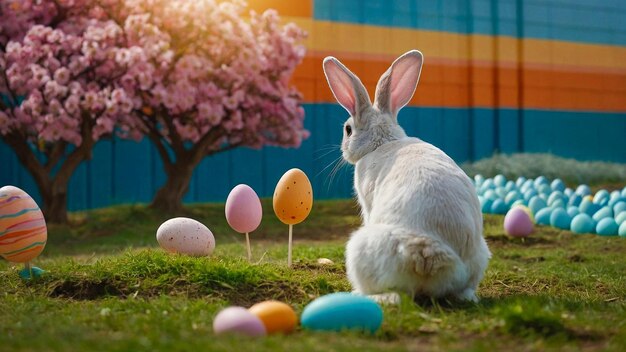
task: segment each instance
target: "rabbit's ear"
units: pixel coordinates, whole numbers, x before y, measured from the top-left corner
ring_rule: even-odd
[[[332,92],[336,99],[350,114],[356,120],[362,110],[372,105],[368,94],[360,79],[355,75],[337,59],[329,56],[324,59],[323,64],[323,69]]]
[[[395,117],[399,110],[409,102],[413,95],[417,86],[422,68],[423,56],[421,52],[416,50],[412,50],[404,54],[395,60],[391,66],[381,77],[377,85],[375,97],[375,104],[379,111],[389,113]]]

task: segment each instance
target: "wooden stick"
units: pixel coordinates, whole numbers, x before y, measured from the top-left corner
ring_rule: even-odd
[[[33,277],[32,272],[31,264],[30,262],[26,262],[25,264],[25,268],[28,272],[31,279]]]
[[[288,267],[291,267],[292,265],[292,241],[293,229],[293,225],[290,224],[289,227],[289,235],[288,254]]]
[[[247,252],[248,257],[248,261],[250,262],[252,261],[251,246],[250,247],[249,233],[246,233]]]

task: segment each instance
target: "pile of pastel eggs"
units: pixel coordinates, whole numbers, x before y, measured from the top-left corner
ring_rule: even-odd
[[[344,292],[340,292],[319,297],[306,306],[301,316],[301,324],[304,329],[314,331],[333,331],[354,330],[374,333],[380,328],[383,318],[382,308],[373,300],[367,297]],[[217,314],[213,322],[213,329],[216,334],[232,333],[250,336],[261,336],[280,333],[286,334],[295,330],[298,325],[298,319],[296,314],[290,306],[282,302],[276,301],[265,301],[254,305],[248,309],[241,307],[229,307],[224,309]]]
[[[586,185],[580,185],[575,189],[568,188],[563,181],[557,178],[551,181],[543,176],[533,179],[527,179],[521,176],[515,180],[508,180],[502,175],[498,175],[493,178],[486,178],[478,174],[474,178],[475,186],[483,213],[498,214],[507,214],[505,221],[505,230],[512,235],[518,230],[517,225],[507,228],[506,219],[512,211],[517,215],[510,217],[516,219],[522,229],[517,233],[525,233],[528,225],[521,210],[526,213],[531,220],[540,225],[548,225],[565,230],[569,230],[577,234],[594,233],[603,236],[618,236],[626,237],[626,186],[621,190],[608,191],[603,189],[592,195],[590,187]]]

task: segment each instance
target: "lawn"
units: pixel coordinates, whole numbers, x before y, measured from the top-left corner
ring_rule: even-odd
[[[93,350],[137,351],[142,350],[298,351],[409,350],[626,350],[626,238],[577,235],[547,227],[537,228],[533,236],[524,240],[504,236],[501,216],[485,216],[485,235],[494,255],[479,290],[480,304],[462,304],[444,301],[413,302],[405,296],[402,305],[385,307],[383,327],[374,335],[355,333],[317,333],[299,330],[288,336],[271,336],[259,339],[213,335],[211,320],[220,309],[233,304],[245,306],[267,299],[279,299],[292,305],[298,313],[315,297],[332,292],[349,290],[343,259],[344,245],[351,230],[359,225],[358,208],[354,201],[318,201],[307,221],[295,227],[294,270],[286,268],[287,227],[276,220],[269,200],[264,200],[264,220],[258,231],[251,235],[255,264],[245,261],[244,237],[230,230],[223,216],[223,204],[191,204],[184,214],[205,223],[216,234],[217,246],[213,256],[204,259],[167,254],[157,247],[155,230],[166,218],[140,205],[115,207],[72,214],[72,226],[50,226],[48,247],[35,264],[49,271],[39,281],[24,283],[17,276],[18,267],[0,260],[0,351]],[[317,265],[319,257],[332,259],[333,265]]]

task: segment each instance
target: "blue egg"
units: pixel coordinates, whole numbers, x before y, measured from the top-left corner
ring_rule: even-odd
[[[332,331],[353,330],[366,331],[374,334],[381,326],[383,319],[383,312],[380,306],[373,300],[367,297],[343,292],[339,292],[323,296],[314,300],[304,308],[301,318],[301,324],[303,328],[311,330],[322,331]]]
[[[521,198],[521,194],[516,190],[513,190],[508,193],[505,198],[505,203],[510,207],[513,203]]]
[[[564,200],[558,199],[556,201],[552,203],[551,207],[554,208],[560,208],[565,209],[566,207]]]
[[[582,201],[582,196],[578,194],[574,194],[569,198],[568,205],[575,206],[579,206]]]
[[[613,212],[611,208],[607,206],[605,206],[597,211],[592,217],[594,220],[599,222],[600,220],[608,217],[612,218],[613,216]]]
[[[574,191],[570,188],[566,188],[563,192],[565,196],[570,197],[574,194]]]
[[[582,213],[573,217],[571,224],[571,231],[578,234],[593,233],[595,226],[595,222],[588,214]]]
[[[523,196],[526,201],[530,201],[532,198],[538,194],[536,190],[532,189],[529,189],[524,192],[523,191]]]
[[[572,219],[571,218],[564,209],[560,208],[555,208],[550,217],[550,225],[557,228],[567,230],[569,230],[571,221]]]
[[[547,207],[547,203],[541,198],[537,196],[534,196],[529,202],[529,207],[533,213],[533,214],[537,215],[538,211]]]
[[[553,211],[553,209],[551,208],[546,207],[541,209],[535,214],[535,220],[537,224],[542,225],[550,225],[550,218]]]
[[[485,180],[484,176],[480,175],[482,174],[478,174],[474,176],[474,181],[477,186],[480,186]]]
[[[575,206],[570,206],[568,207],[567,208],[567,212],[570,217],[573,217],[579,214],[580,212],[580,210]]]
[[[494,177],[494,182],[496,186],[500,187],[504,187],[507,181],[505,176],[499,174]]]
[[[626,237],[626,222],[623,222],[619,227],[618,231],[618,235],[621,237]]]
[[[621,206],[625,207],[624,208],[619,210],[626,210],[626,198],[624,198],[620,196],[621,197],[609,201],[608,206],[612,207],[614,209],[619,204],[625,204]],[[616,213],[618,213],[617,210]]]
[[[520,188],[520,191],[524,193],[525,192],[530,189],[536,189],[532,180],[526,180],[522,185]]]
[[[548,179],[544,176],[539,176],[534,180],[534,184],[537,188],[541,185],[548,185],[549,188],[548,182],[549,183]]]
[[[518,199],[510,205],[510,208],[512,208],[519,205],[527,206],[527,202],[526,201],[522,199]]]
[[[495,191],[499,198],[504,199],[508,193],[505,188],[501,187],[497,187]]]
[[[619,228],[617,224],[614,219],[610,218],[603,218],[597,223],[596,228],[596,232],[598,235],[607,236],[614,236],[618,234],[618,230]]]
[[[580,211],[592,216],[600,209],[600,205],[593,203],[591,200],[587,199],[583,199],[579,207]]]
[[[626,186],[622,189],[621,194],[624,198],[625,196],[626,198]]]
[[[551,185],[550,185],[552,190],[557,191],[563,192],[565,190],[565,186],[564,182],[560,179],[557,178],[552,181]]]
[[[517,188],[514,182],[512,181],[508,181],[504,187],[507,192],[510,192],[517,189]]]
[[[559,191],[555,191],[551,193],[548,198],[548,206],[550,206],[557,200],[562,200],[563,198],[563,193]]]
[[[584,197],[591,194],[591,190],[589,186],[584,184],[577,186],[575,193]]]
[[[620,225],[625,222],[626,222],[626,209],[625,211],[621,211],[615,218],[616,222]]]
[[[481,203],[481,209],[483,213],[491,213],[491,208],[493,203],[493,199],[491,199],[484,197],[482,202]]]
[[[593,202],[597,204],[602,204],[603,200],[604,201],[608,202],[609,197],[609,193],[607,190],[603,189],[602,189],[596,193],[593,198]]]
[[[493,201],[493,200],[498,199],[498,197],[494,190],[490,189],[483,194],[483,195],[485,199],[489,199]]]
[[[540,194],[543,194],[548,195],[552,193],[552,190],[549,185],[545,184],[541,184],[537,189]]]
[[[515,183],[518,188],[522,187],[522,185],[528,180],[525,177],[521,176],[519,177],[518,177]]]
[[[480,188],[482,194],[483,193],[489,189],[494,189],[495,187],[495,186],[492,179],[486,179],[482,184]]]
[[[502,199],[496,199],[493,203],[491,207],[491,212],[495,214],[500,214],[504,215],[508,212],[509,208],[506,204]]]

